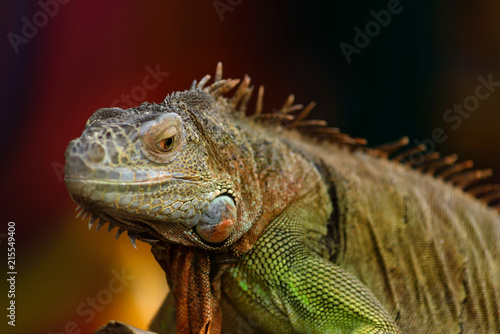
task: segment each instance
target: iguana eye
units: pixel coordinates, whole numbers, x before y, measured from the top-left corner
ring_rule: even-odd
[[[170,137],[164,138],[158,141],[156,145],[157,149],[162,152],[167,152],[171,150],[174,146],[176,141],[176,137],[175,135]]]
[[[174,160],[184,145],[185,141],[185,135],[183,132],[182,121],[179,115],[172,113],[163,113],[158,117],[141,125],[140,133],[141,141],[141,149],[145,156],[152,161],[159,163],[167,163]]]

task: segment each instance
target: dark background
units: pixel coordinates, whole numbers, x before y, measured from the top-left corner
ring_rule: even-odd
[[[105,232],[89,233],[85,224],[74,218],[74,208],[62,181],[63,154],[68,141],[80,135],[86,120],[97,108],[109,106],[123,95],[136,92],[137,104],[144,100],[159,102],[171,91],[187,89],[192,81],[214,71],[217,60],[224,63],[225,77],[241,77],[248,72],[255,84],[266,85],[265,110],[281,106],[289,93],[294,93],[298,103],[318,102],[312,117],[323,119],[353,136],[366,138],[371,146],[409,135],[412,144],[431,138],[434,129],[442,127],[447,139],[435,148],[442,153],[458,153],[462,159],[473,159],[478,167],[496,170],[494,180],[500,181],[500,158],[498,154],[500,115],[498,111],[500,92],[495,92],[455,128],[443,119],[446,110],[474,95],[479,76],[500,81],[500,3],[494,0],[477,2],[458,0],[421,1],[401,0],[397,14],[348,63],[339,46],[343,42],[353,45],[357,27],[363,30],[374,19],[370,12],[388,9],[389,1],[269,1],[231,0],[209,1],[67,1],[54,7],[55,0],[13,1],[1,5],[0,148],[0,242],[4,247],[8,221],[16,221],[16,312],[16,328],[6,326],[6,316],[1,314],[1,333],[90,333],[109,319],[123,320],[144,328],[166,292],[163,274],[154,262],[146,245],[141,244],[136,252],[123,236],[118,242]],[[137,95],[149,70],[157,68],[169,74],[143,96]],[[136,278],[116,283],[113,269]],[[7,286],[2,278],[1,309],[7,308]],[[2,248],[0,263],[6,263],[6,249]],[[39,24],[35,31],[26,27],[31,23]],[[52,15],[42,14],[45,6]]]

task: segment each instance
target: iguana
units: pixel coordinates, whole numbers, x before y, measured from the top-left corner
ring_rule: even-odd
[[[351,137],[319,120],[305,118],[315,104],[295,105],[292,94],[280,110],[263,113],[263,87],[259,87],[254,113],[246,112],[253,88],[247,75],[242,80],[222,79],[222,66],[219,62],[213,83],[208,86],[209,74],[185,91],[172,93],[161,103],[144,103],[131,109],[107,108],[97,110],[89,119],[81,136],[70,142],[66,151],[65,182],[71,196],[86,217],[90,216],[89,228],[109,223],[109,230],[118,227],[117,237],[126,230],[134,247],[137,239],[152,244],[152,252],[165,272],[170,292],[148,329],[156,333],[494,333],[500,333],[500,220],[499,213],[500,185],[472,185],[490,175],[490,171],[473,171],[470,162],[456,163],[456,156],[424,155],[425,146],[404,151],[408,138],[374,148],[367,147],[363,139]],[[98,333],[149,333],[118,322],[111,322]]]

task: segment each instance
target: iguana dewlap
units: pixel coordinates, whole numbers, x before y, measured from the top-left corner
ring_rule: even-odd
[[[263,87],[259,89],[255,111],[250,115],[245,111],[253,89],[247,76],[242,80],[222,79],[222,67],[219,63],[213,84],[207,86],[208,75],[185,91],[172,93],[161,103],[144,103],[132,109],[107,108],[96,111],[89,119],[81,136],[69,143],[66,153],[65,181],[72,198],[90,218],[89,228],[97,222],[97,229],[107,222],[111,228],[118,227],[117,237],[126,230],[134,246],[137,239],[151,244],[154,256],[166,273],[170,292],[149,329],[161,333],[500,333],[500,217],[494,206],[498,209],[500,186],[472,184],[490,175],[490,171],[470,171],[470,162],[455,164],[456,156],[425,155],[423,146],[398,154],[406,143],[405,139],[373,149],[364,146],[364,140],[347,136],[317,120],[304,119],[315,104],[310,104],[294,117],[292,113],[303,108],[290,97],[279,111],[262,113]],[[150,333],[121,323],[111,322],[98,333]],[[404,160],[416,155],[420,157],[418,166]]]

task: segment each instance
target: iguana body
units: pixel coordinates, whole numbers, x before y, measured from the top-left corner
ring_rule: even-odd
[[[208,76],[185,92],[170,94],[161,105],[145,103],[134,109],[101,109],[90,118],[81,137],[68,146],[65,180],[73,199],[92,215],[91,225],[99,218],[99,227],[105,222],[127,231],[134,243],[136,237],[152,244],[153,254],[165,271],[171,292],[150,327],[157,333],[333,333],[494,333],[500,331],[500,219],[498,213],[470,195],[438,178],[384,157],[391,147],[368,149],[362,146],[362,141],[321,126],[323,122],[303,120],[311,105],[295,118],[288,113],[296,109],[291,98],[277,113],[261,114],[263,93],[260,89],[254,116],[246,116],[245,111],[252,89],[246,76],[230,99],[222,95],[239,84],[237,80],[222,80],[220,65],[213,85],[205,87]],[[466,165],[453,165],[454,158],[427,158],[423,167],[440,173],[456,184],[465,186],[488,173],[462,173]],[[487,201],[497,200],[496,185],[474,189]],[[323,140],[306,135],[296,129],[313,129]],[[102,329],[102,333],[120,332],[114,324]],[[137,329],[123,326],[123,332],[140,333]]]

